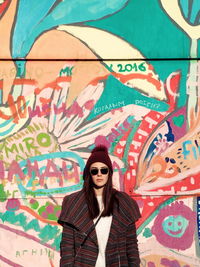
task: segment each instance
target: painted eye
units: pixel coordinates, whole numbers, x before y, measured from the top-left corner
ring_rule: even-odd
[[[168,222],[168,226],[171,226],[172,224],[172,222]]]
[[[178,225],[179,226],[183,225],[182,224],[179,220]]]
[[[169,157],[165,157],[165,161],[168,162],[169,162]]]
[[[170,161],[172,164],[176,163],[175,159],[171,158],[170,157]]]

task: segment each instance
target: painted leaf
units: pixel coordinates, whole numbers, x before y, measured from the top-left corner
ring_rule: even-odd
[[[199,25],[200,23],[200,5],[199,0],[179,0],[179,5],[183,16],[187,22],[191,25]]]

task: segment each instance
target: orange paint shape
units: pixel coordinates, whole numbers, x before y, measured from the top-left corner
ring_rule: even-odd
[[[13,85],[26,85],[24,84],[29,85],[36,85],[37,82],[35,80],[29,79],[21,78],[19,79],[15,79],[13,83]]]
[[[150,73],[147,75],[143,74],[139,74],[138,72],[138,74],[134,73],[135,74],[122,75],[124,74],[113,74],[114,76],[119,78],[122,83],[124,83],[128,81],[129,80],[133,79],[137,79],[146,80],[155,86],[158,91],[161,91],[161,85],[160,81],[157,80],[153,78],[151,73]]]
[[[56,222],[46,219],[45,219],[39,215],[31,209],[28,207],[21,205],[20,204],[20,209],[21,209],[28,212],[30,214],[37,219],[42,222],[47,223],[51,225],[55,225],[59,226],[60,225]]]

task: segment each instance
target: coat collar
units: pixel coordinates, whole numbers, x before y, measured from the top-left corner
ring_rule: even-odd
[[[64,200],[61,214],[59,218],[59,223],[63,224],[63,222],[71,225],[81,234],[87,234],[94,225],[93,221],[94,220],[90,219],[86,201],[85,196],[83,190],[80,191],[72,194],[66,197],[66,201]],[[95,228],[94,228],[90,234],[89,236],[94,242],[97,246],[97,238]]]
[[[89,214],[85,197],[83,190],[80,191],[67,196],[65,200],[64,198],[62,210],[59,220],[59,222],[66,222],[72,225],[81,233],[88,233],[94,225],[93,220],[89,218]],[[111,227],[109,236],[108,243],[113,243],[118,235],[118,233],[123,233],[126,229],[129,224],[138,219],[137,210],[134,211],[135,207],[126,194],[121,192],[116,191],[116,200],[114,204],[113,211],[113,215]],[[95,229],[90,233],[90,237],[96,245],[98,243]]]

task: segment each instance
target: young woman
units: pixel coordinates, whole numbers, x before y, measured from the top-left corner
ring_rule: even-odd
[[[58,221],[63,227],[62,239],[60,246],[61,252],[60,267],[78,266],[87,267],[91,266],[98,267],[135,267],[140,267],[140,262],[137,241],[135,222],[139,219],[140,215],[139,209],[137,203],[124,192],[120,192],[114,189],[112,183],[113,167],[106,147],[102,146],[94,148],[86,164],[83,175],[84,181],[84,185],[82,190],[67,196],[63,199],[62,210]]]

